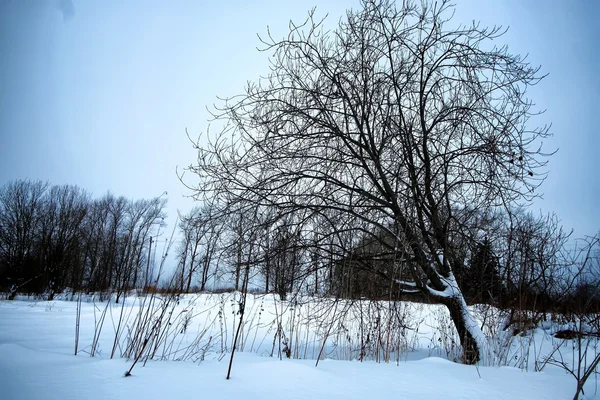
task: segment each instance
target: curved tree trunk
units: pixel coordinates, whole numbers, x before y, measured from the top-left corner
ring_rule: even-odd
[[[483,361],[485,350],[485,343],[482,343],[482,339],[485,339],[482,332],[473,316],[468,308],[462,296],[460,298],[452,297],[443,300],[443,304],[448,308],[451,318],[457,330],[462,348],[462,363],[471,365]]]
[[[438,291],[431,288],[427,287],[429,294],[433,296],[438,302],[444,305],[448,308],[450,316],[458,333],[463,352],[462,353],[462,362],[466,364],[471,365],[478,363],[487,364],[488,347],[486,338],[482,331],[478,322],[470,311],[454,277],[454,275],[450,272],[448,277],[444,277],[443,280],[446,287],[443,291]]]

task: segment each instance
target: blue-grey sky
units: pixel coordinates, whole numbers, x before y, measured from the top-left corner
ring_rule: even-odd
[[[245,82],[266,73],[267,55],[256,51],[258,33],[265,33],[268,24],[275,36],[285,35],[288,19],[301,20],[314,5],[320,14],[330,13],[331,24],[348,8],[358,6],[358,0],[257,1],[59,0],[0,0],[0,185],[21,178],[49,180],[53,184],[75,184],[101,197],[106,191],[132,198],[147,198],[169,192],[169,223],[173,223],[177,208],[185,212],[193,206],[175,173],[176,166],[183,167],[195,161],[195,154],[185,135],[186,126],[194,137],[208,127],[206,107],[213,105],[217,97],[241,93]],[[596,233],[600,228],[600,141],[597,130],[600,125],[600,2],[590,0],[457,0],[456,21],[510,26],[509,33],[499,41],[515,53],[528,54],[532,63],[542,65],[542,72],[550,75],[530,93],[536,104],[548,111],[538,122],[552,122],[554,137],[547,142],[547,149],[560,148],[549,164],[550,175],[542,188],[544,200],[536,202],[534,210],[557,213],[566,229],[574,228],[576,237]]]

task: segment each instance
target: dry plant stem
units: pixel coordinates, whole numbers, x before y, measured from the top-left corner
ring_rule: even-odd
[[[151,322],[152,317],[155,312],[154,306],[155,298],[155,294],[152,294],[148,305],[144,312],[143,307],[146,307],[144,303],[140,309],[141,317],[138,325],[138,329],[135,336],[134,358],[135,359],[139,358],[144,350],[141,348],[145,347],[145,332],[147,332]]]
[[[75,342],[75,346],[74,355],[77,355],[78,351],[79,339],[80,328],[81,308],[81,293],[79,293],[77,304],[76,315],[76,323]]]
[[[154,309],[154,303],[156,298],[156,294],[152,293],[148,307],[144,313],[143,309],[146,301],[146,297],[140,308],[137,329],[134,333],[131,345],[131,349],[135,355],[135,359],[133,364],[124,376],[130,376],[132,370],[144,353],[147,346],[152,340],[158,340],[157,334],[160,333],[157,329],[161,324],[168,306],[169,300],[163,303],[163,308]],[[157,287],[162,273],[167,254],[173,242],[174,229],[171,235],[170,242],[166,243],[158,274],[155,280],[154,286]],[[161,312],[152,325],[152,316],[159,311]],[[173,299],[171,294],[170,294],[168,299]]]
[[[325,347],[332,328],[333,326],[333,321],[329,326],[325,335],[315,364],[315,367],[317,367],[322,356]],[[338,301],[335,301],[335,304],[333,314],[335,315],[337,309],[338,303]]]
[[[135,366],[142,357],[143,354],[148,345],[152,340],[156,332],[156,330],[160,325],[166,311],[166,307],[163,307],[163,309],[156,321],[152,326],[148,334],[145,338],[141,347],[134,361],[129,369],[124,376],[126,377],[131,376],[131,372]],[[143,335],[143,332],[139,333]]]
[[[156,295],[153,293],[150,298],[149,304],[146,309],[145,306],[147,299],[146,297],[140,306],[137,321],[137,326],[131,342],[131,348],[129,351],[129,355],[134,354],[134,361],[129,370],[125,373],[125,377],[130,376],[132,371],[144,352],[154,332],[153,331],[156,324],[153,325],[151,329],[148,329],[151,320],[151,316],[154,315],[154,307],[153,307]]]
[[[585,384],[588,379],[596,370],[600,362],[600,354],[597,354],[592,362],[586,369],[583,375],[578,378],[577,389],[576,393],[573,399],[578,400],[579,396],[579,393],[584,393],[583,388]]]
[[[294,347],[294,353],[293,357],[296,359],[300,358],[299,357],[300,349],[300,343],[302,331],[302,323],[301,325],[302,319],[302,314],[301,309],[299,309],[298,314],[299,314],[297,319],[296,320],[296,324],[295,328],[296,334],[296,339]]]
[[[291,308],[292,314],[291,318],[289,320],[290,327],[289,328],[290,334],[289,338],[288,349],[291,349],[292,347],[293,340],[294,336],[294,324],[296,313],[297,304],[295,304],[295,299],[292,299],[291,304],[292,304]]]
[[[94,357],[97,351],[98,343],[104,322],[107,311],[110,305],[111,295],[109,295],[106,305],[100,316],[99,320],[96,319],[96,310],[97,308],[95,304],[94,305],[95,330],[90,353],[90,357]]]
[[[240,305],[240,318],[239,322],[234,339],[232,350],[229,362],[227,375],[226,378],[228,380],[230,379],[233,360],[236,349],[240,331],[243,325],[243,321],[246,304],[248,287],[249,275],[250,264],[248,261],[246,268],[244,280],[243,285],[242,301]]]
[[[116,330],[114,339],[113,346],[110,357],[111,360],[113,358],[117,347],[119,342],[120,335],[122,322],[123,320],[124,310],[126,301],[126,297],[124,297],[122,301],[121,309],[119,319]],[[112,314],[112,310],[111,308],[111,312]]]
[[[262,313],[264,309],[263,307],[264,301],[264,299],[261,299],[261,302],[259,306],[260,308],[260,310],[258,314],[258,321],[255,330],[254,335],[251,346],[250,352],[252,352],[253,351],[257,335],[260,324]]]
[[[280,315],[278,311],[277,302],[275,298],[274,299],[275,319],[277,326],[276,332],[273,338],[272,348],[271,350],[270,357],[273,357],[276,342],[278,337],[280,338],[281,336],[281,332],[282,328],[281,326]],[[281,347],[279,342],[279,356],[281,360]]]
[[[199,347],[202,339],[210,330],[210,326],[215,326],[218,322],[218,316],[210,321],[207,319],[202,329],[191,346],[184,350],[181,360],[184,361],[191,358],[196,355],[199,350],[200,354],[200,359],[203,360],[206,352],[211,345],[212,345],[213,337],[209,337],[208,341],[203,347]]]
[[[219,334],[220,342],[220,353],[224,355],[224,346],[223,329],[224,321],[223,323],[224,313],[224,307],[221,300],[221,302],[219,307],[219,311],[218,316],[219,320],[220,336]]]
[[[153,293],[150,298],[144,297],[140,305],[137,318],[136,319],[136,325],[130,345],[130,348],[127,352],[129,358],[133,357],[134,359],[138,357],[139,350],[143,343],[143,334],[146,330],[151,317],[154,306],[155,294]]]
[[[192,319],[189,313],[193,310],[188,311],[182,310],[177,316],[171,326],[173,328],[172,331],[168,328],[165,336],[163,350],[161,357],[162,360],[168,359],[171,354],[176,354],[181,347],[182,342],[185,334],[187,330],[186,322],[186,318]],[[175,346],[175,342],[178,336],[178,331],[182,334],[178,343],[175,351],[173,351],[173,347]],[[184,320],[179,324],[174,323],[180,319]],[[170,334],[172,339],[168,340],[169,334]]]
[[[163,312],[160,319],[156,330],[153,351],[146,358],[144,363],[144,367],[148,358],[154,358],[161,344],[166,343],[169,331],[171,326],[173,326],[172,317],[176,304],[175,298],[173,294],[171,294],[164,300],[163,307]],[[168,313],[168,318],[166,322],[167,323],[163,323],[163,317],[170,305],[171,309]]]
[[[305,343],[303,358],[306,359],[307,357],[307,353],[309,342],[309,332],[311,331],[310,326],[310,318],[309,320],[310,313],[310,309],[309,309],[307,313],[306,326],[306,330]],[[310,308],[310,303],[309,304],[307,307]]]
[[[231,347],[233,348],[237,335],[236,323],[236,319],[234,316],[232,319],[232,327],[231,331],[236,333],[232,338]],[[235,302],[235,298],[237,294],[238,293],[234,292],[234,295],[231,300],[232,302],[232,306],[233,306]],[[232,307],[232,311],[234,308],[235,307]]]

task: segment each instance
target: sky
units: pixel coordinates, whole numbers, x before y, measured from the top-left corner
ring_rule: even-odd
[[[168,192],[168,222],[172,228],[178,211],[187,212],[194,204],[175,172],[195,162],[196,155],[185,133],[186,127],[193,138],[208,129],[210,115],[207,110],[222,97],[242,93],[245,83],[267,73],[268,55],[257,51],[258,34],[265,34],[268,25],[275,37],[286,35],[289,20],[301,21],[313,6],[332,23],[359,1],[349,0],[270,1],[266,0],[244,1],[72,0],[0,0],[0,186],[14,179],[48,180],[53,184],[75,184],[100,197],[108,191],[134,199],[155,197]],[[549,76],[530,92],[538,107],[547,110],[540,122],[552,124],[553,137],[544,144],[548,150],[559,149],[549,163],[549,175],[542,188],[545,197],[533,204],[532,211],[555,212],[567,230],[574,229],[577,237],[596,234],[600,229],[599,136],[596,129],[600,124],[600,43],[600,2],[589,0],[456,0],[455,22],[481,21],[483,25],[504,25],[511,29],[497,44],[507,44],[512,53],[525,54]]]

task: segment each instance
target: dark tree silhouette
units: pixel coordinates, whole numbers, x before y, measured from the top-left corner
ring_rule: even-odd
[[[548,134],[548,127],[529,128],[533,105],[526,96],[528,87],[539,82],[538,69],[504,47],[493,46],[504,32],[499,28],[484,29],[478,25],[460,26],[449,23],[453,11],[449,1],[427,2],[404,1],[400,7],[388,0],[363,0],[361,9],[349,11],[334,30],[325,30],[313,11],[303,24],[290,23],[290,32],[284,39],[263,38],[264,50],[271,54],[271,71],[266,78],[248,85],[244,94],[226,100],[215,116],[225,122],[225,128],[204,147],[199,144],[198,165],[189,168],[201,177],[196,195],[210,196],[226,192],[229,206],[242,201],[291,213],[295,210],[309,211],[313,218],[331,213],[345,221],[347,229],[372,235],[375,240],[384,231],[396,240],[381,242],[411,264],[409,278],[395,282],[402,291],[418,291],[447,307],[461,339],[464,363],[473,363],[486,357],[486,340],[466,304],[453,272],[466,262],[457,243],[472,230],[476,211],[530,200],[544,176],[538,173],[545,163],[538,141]]]

